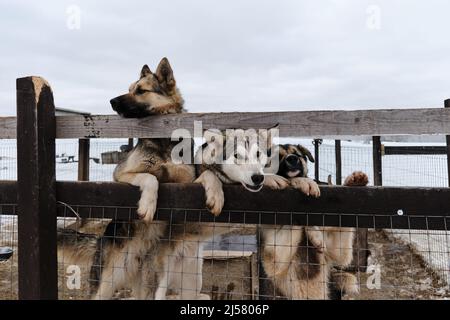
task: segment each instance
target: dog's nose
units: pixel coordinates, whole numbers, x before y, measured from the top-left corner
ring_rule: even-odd
[[[117,108],[119,104],[118,98],[114,98],[110,100],[110,103],[113,109],[113,110],[117,111]]]
[[[256,174],[251,176],[251,179],[255,185],[261,185],[263,183],[264,179],[264,175],[258,174]]]
[[[298,164],[299,160],[298,156],[294,155],[288,155],[285,160],[288,166],[290,167],[294,167]]]

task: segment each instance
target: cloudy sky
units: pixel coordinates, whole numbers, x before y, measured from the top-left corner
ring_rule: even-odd
[[[261,1],[199,1],[125,1],[115,4],[110,1],[33,1],[1,0],[0,5],[0,115],[15,115],[15,79],[26,75],[40,75],[47,79],[53,88],[57,106],[82,110],[97,114],[112,113],[108,100],[126,91],[130,83],[136,79],[142,65],[148,63],[153,70],[164,55],[169,58],[189,111],[240,111],[428,107],[440,107],[450,95],[450,2],[446,0],[403,0],[369,1],[361,0]]]

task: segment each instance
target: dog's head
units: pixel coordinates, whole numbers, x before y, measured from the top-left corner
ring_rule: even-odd
[[[254,192],[260,191],[264,183],[264,168],[269,160],[267,156],[267,151],[270,147],[270,143],[267,130],[246,130],[239,129],[235,130],[227,130],[226,133],[218,131],[210,131],[204,134],[207,142],[202,146],[202,159],[198,159],[199,153],[196,156],[196,161],[201,161],[206,165],[213,165],[218,173],[220,178],[226,183],[240,183],[248,190]]]
[[[279,168],[277,174],[286,178],[301,177],[307,177],[308,171],[308,165],[307,160],[314,162],[314,158],[308,149],[300,145],[285,144],[287,145],[279,145]]]
[[[139,118],[157,114],[161,114],[178,113],[182,112],[184,102],[178,89],[175,80],[172,69],[167,58],[163,58],[160,62],[154,74],[146,64],[142,68],[139,80],[131,84],[129,88],[129,93],[117,97],[110,100],[111,106],[120,116],[128,118]]]

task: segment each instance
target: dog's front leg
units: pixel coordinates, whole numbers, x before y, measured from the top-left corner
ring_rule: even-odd
[[[216,175],[210,170],[205,170],[195,181],[195,183],[201,183],[205,190],[206,202],[206,206],[212,214],[216,216],[220,214],[222,210],[224,203],[224,195],[222,187],[222,183]]]
[[[353,241],[355,232],[355,228],[341,227],[324,227],[323,229],[325,245],[326,250],[325,253],[327,259],[335,265],[339,266],[344,267],[348,266],[351,262],[353,257]]]
[[[119,182],[129,183],[129,184],[140,187],[141,193],[141,197],[138,204],[138,208],[137,212],[140,218],[147,222],[151,222],[153,219],[156,210],[158,193],[158,181],[156,177],[148,173],[122,173],[115,179]]]

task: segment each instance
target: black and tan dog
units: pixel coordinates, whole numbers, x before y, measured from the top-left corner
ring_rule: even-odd
[[[345,267],[351,263],[354,228],[283,226],[263,226],[261,230],[261,243],[264,286],[261,294],[267,298],[307,299],[328,299],[331,276],[338,289],[350,293],[358,290],[356,277],[347,273],[333,275],[329,272],[333,266]],[[277,174],[288,180],[290,185],[309,195],[316,197],[320,197],[320,192],[316,183],[307,178],[308,168],[308,160],[314,163],[314,158],[306,148],[300,145],[279,145],[279,168]],[[367,175],[361,172],[355,172],[346,179],[345,185],[367,185]]]
[[[134,297],[145,299],[208,299],[206,295],[200,293],[202,286],[202,251],[203,242],[215,235],[231,231],[230,227],[226,226],[191,223],[170,226],[165,222],[152,222],[156,209],[159,183],[171,182],[178,183],[189,183],[195,180],[195,168],[192,160],[188,163],[175,164],[171,156],[172,150],[179,142],[168,139],[139,139],[137,144],[127,155],[126,159],[117,166],[114,172],[114,180],[140,187],[141,193],[137,211],[142,220],[134,222],[113,221],[108,225],[104,234],[99,238],[78,233],[61,235],[58,248],[60,262],[67,264],[82,264],[91,269],[92,294],[94,299],[110,299],[117,290],[125,287],[132,288]],[[183,113],[183,99],[177,87],[173,72],[168,60],[164,57],[153,74],[147,65],[143,66],[138,80],[130,85],[128,93],[117,97],[111,100],[112,107],[121,117],[138,118],[159,114]],[[207,198],[211,203],[207,203],[213,210],[218,206],[214,204],[216,190],[206,189]],[[203,176],[206,185],[209,180]]]

